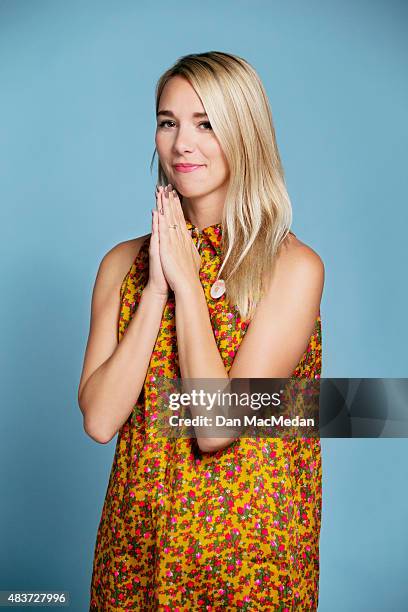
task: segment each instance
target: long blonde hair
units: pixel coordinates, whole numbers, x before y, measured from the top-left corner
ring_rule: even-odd
[[[228,162],[230,173],[229,185],[223,209],[221,250],[222,260],[218,276],[225,280],[227,298],[238,310],[242,319],[252,319],[256,306],[266,289],[278,248],[290,230],[292,219],[292,209],[284,178],[284,173],[277,146],[271,111],[266,93],[258,74],[247,61],[235,55],[222,52],[213,51],[204,53],[184,55],[160,77],[156,86],[156,114],[159,109],[160,96],[165,85],[172,76],[179,75],[187,79],[200,98],[216,136]],[[165,185],[169,182],[158,158],[158,184]],[[154,151],[151,167],[157,150]]]

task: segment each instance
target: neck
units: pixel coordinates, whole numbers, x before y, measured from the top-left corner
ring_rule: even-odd
[[[192,224],[200,230],[204,228],[221,222],[225,198],[225,193],[221,198],[217,189],[217,193],[210,193],[203,196],[193,197],[187,198],[182,196],[182,207],[185,218],[191,221]]]

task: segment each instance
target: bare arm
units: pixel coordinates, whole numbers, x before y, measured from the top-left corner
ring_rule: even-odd
[[[218,350],[209,318],[208,309],[203,291],[199,281],[176,295],[176,321],[177,337],[181,374],[183,378],[227,378],[285,378],[290,377],[307,347],[319,310],[324,280],[324,266],[319,256],[308,247],[299,242],[300,246],[295,246],[277,260],[275,270],[267,293],[258,305],[252,321],[235,357],[233,364],[228,374]],[[201,438],[197,437],[197,442],[203,452],[210,452],[228,446],[235,438]]]
[[[182,378],[219,378],[228,381],[229,377],[218,349],[209,317],[209,312],[203,288],[198,278],[196,283],[175,294],[176,302],[176,322],[177,340],[180,368]]]
[[[209,316],[208,308],[203,288],[197,277],[197,282],[187,287],[181,292],[175,292],[176,311],[175,309],[177,340],[180,370],[181,379],[198,379],[202,378],[221,379],[222,388],[226,387],[230,380],[217,346]],[[198,436],[198,429],[196,433],[198,446],[204,452],[209,452],[223,448],[233,441],[229,438],[217,438]],[[197,415],[205,415],[205,410],[191,406],[190,410],[193,417]],[[190,385],[186,385],[185,392],[191,393]],[[222,379],[226,382],[224,386]]]
[[[120,289],[121,283],[136,254],[134,247],[130,250],[129,242],[119,244],[107,253],[100,264],[93,291],[90,329],[78,393],[78,403],[84,418],[84,428],[87,434],[97,442],[106,443],[111,440],[129,416],[142,390],[148,366],[158,333],[163,312],[167,298],[159,295],[147,285],[143,291],[139,305],[120,342],[117,342],[117,330],[120,305]],[[136,250],[138,252],[146,235],[138,239]]]

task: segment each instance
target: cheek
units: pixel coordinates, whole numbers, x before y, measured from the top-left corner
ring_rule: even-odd
[[[159,135],[157,135],[155,141],[156,149],[159,157],[162,162],[162,163],[166,163],[167,159],[168,161],[170,147],[168,145],[165,138],[163,138]]]
[[[155,141],[156,148],[159,153],[163,148],[163,143],[162,139],[159,134],[156,134]]]
[[[206,150],[205,152],[209,159],[216,163],[220,166],[226,166],[227,164],[225,156],[219,143],[215,140],[210,140],[206,145]]]
[[[211,152],[209,152],[209,157],[211,160],[213,166],[217,168],[217,173],[223,175],[228,173],[228,166],[227,161],[224,155],[222,150],[218,144],[218,143],[213,144]]]

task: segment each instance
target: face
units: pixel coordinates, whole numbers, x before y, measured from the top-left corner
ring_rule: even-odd
[[[183,197],[190,198],[198,197],[213,193],[225,194],[225,189],[228,184],[229,174],[228,165],[224,154],[212,130],[200,98],[187,80],[179,76],[174,76],[168,81],[163,89],[159,102],[155,143],[160,160],[164,171],[170,182]]]

